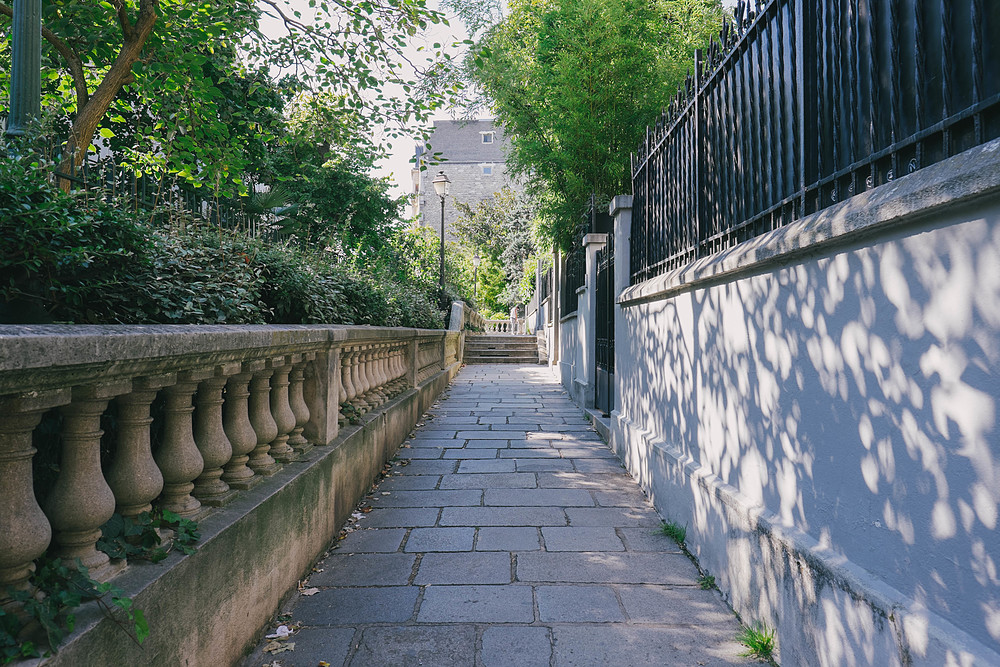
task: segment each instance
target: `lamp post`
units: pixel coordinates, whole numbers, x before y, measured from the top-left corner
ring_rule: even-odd
[[[445,264],[444,260],[445,226],[445,210],[444,205],[450,184],[450,180],[443,171],[439,171],[438,175],[432,181],[435,191],[440,198],[441,206],[441,227],[440,250],[440,269],[439,280],[441,307],[447,311],[447,304],[445,304]]]
[[[15,0],[13,4],[13,15],[12,64],[10,98],[10,112],[7,122],[6,134],[13,136],[23,135],[27,125],[40,116],[41,75],[41,0]]]
[[[477,302],[477,309],[478,307],[478,298],[477,294],[478,288],[478,268],[481,262],[481,258],[476,252],[472,258],[472,262],[474,267],[474,298]]]

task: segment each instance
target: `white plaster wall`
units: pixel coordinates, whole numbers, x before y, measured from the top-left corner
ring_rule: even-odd
[[[1000,399],[1000,201],[996,196],[945,210],[856,242],[798,257],[623,307],[615,346],[619,405],[612,443],[667,517],[688,525],[689,545],[742,614],[779,626],[784,664],[959,664],[1000,662],[1000,437],[997,410]]]

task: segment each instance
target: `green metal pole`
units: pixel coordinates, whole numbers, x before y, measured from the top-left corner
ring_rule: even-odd
[[[40,116],[41,78],[41,0],[14,0],[13,8],[12,73],[10,100],[10,112],[7,124],[7,135],[23,135],[28,125]]]

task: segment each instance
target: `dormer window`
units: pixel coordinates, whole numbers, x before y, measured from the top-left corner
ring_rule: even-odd
[[[495,137],[495,132],[492,131],[488,132],[481,132],[482,142],[484,144],[490,144],[494,143]]]

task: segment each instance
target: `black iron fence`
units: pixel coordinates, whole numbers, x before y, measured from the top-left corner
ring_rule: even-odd
[[[537,290],[538,296],[538,303],[541,304],[551,295],[551,286],[552,282],[553,268],[550,267],[541,274],[540,283]]]
[[[578,295],[577,290],[584,285],[585,280],[586,262],[585,250],[582,244],[582,239],[578,239],[571,250],[566,255],[566,261],[563,274],[561,306],[561,315],[565,316],[576,311],[578,307]]]
[[[634,204],[631,234],[631,283],[636,283],[731,246],[1000,136],[1000,2],[981,0],[760,0],[738,4],[734,23],[726,24],[718,42],[696,57],[693,75],[639,147],[632,164]]]
[[[596,252],[596,261],[597,265],[595,295],[596,299],[595,332],[596,380],[595,387],[595,407],[607,416],[614,407],[613,395],[615,364],[615,309],[614,256],[613,235],[609,235],[606,246]]]

